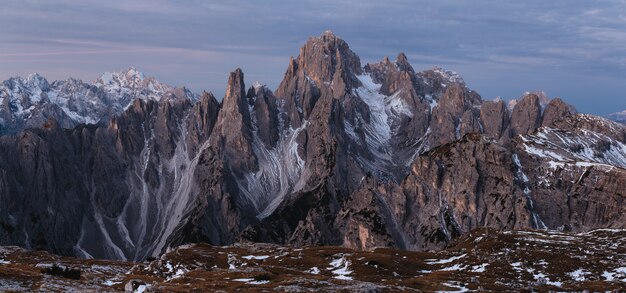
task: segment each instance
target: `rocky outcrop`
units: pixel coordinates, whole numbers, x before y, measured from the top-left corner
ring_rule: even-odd
[[[188,152],[189,157],[192,158],[197,154],[201,145],[206,141],[207,141],[215,125],[218,115],[221,106],[212,93],[203,92],[200,97],[198,103],[194,104],[193,111],[187,124],[187,146],[189,147]]]
[[[243,172],[252,171],[257,168],[257,163],[252,151],[251,141],[252,135],[252,127],[248,102],[246,98],[243,72],[239,69],[230,73],[226,94],[223,100],[216,124],[209,141],[212,147],[216,148],[223,152],[224,159],[228,161],[230,168],[239,175]]]
[[[528,94],[518,101],[512,111],[510,120],[511,130],[511,135],[515,136],[519,134],[528,134],[532,132],[541,125],[542,117],[542,112],[539,97],[534,94]]]
[[[437,106],[433,110],[433,114],[431,126],[430,144],[435,146],[451,142],[462,137],[463,134],[468,133],[481,132],[481,128],[478,113],[472,108],[476,105],[480,104],[480,96],[476,95],[460,84],[453,84],[446,89]]]
[[[186,192],[193,189],[194,182],[189,179],[194,168],[194,161],[187,156],[186,150],[199,149],[192,137],[202,137],[202,127],[185,130],[183,121],[197,121],[199,125],[209,125],[217,118],[204,114],[189,117],[203,109],[211,113],[218,109],[207,109],[214,101],[207,97],[194,106],[189,100],[157,102],[137,100],[121,115],[112,119],[106,126],[80,126],[70,130],[63,129],[53,119],[40,128],[28,130],[17,135],[0,137],[0,146],[3,150],[0,167],[0,193],[5,203],[2,221],[4,229],[0,232],[4,241],[21,245],[29,248],[49,250],[59,254],[101,258],[142,259],[156,250],[162,250],[175,226],[183,220],[184,207],[194,195]]]
[[[577,113],[573,106],[567,104],[559,98],[555,98],[550,101],[546,107],[543,113],[542,123],[541,126],[547,127],[551,126],[555,122],[562,119],[569,117]]]
[[[273,148],[277,145],[281,131],[284,131],[284,125],[280,125],[281,117],[279,117],[279,111],[277,101],[272,92],[265,86],[256,85],[248,90],[247,97],[253,124],[253,131],[257,132],[259,138],[267,148]]]
[[[523,227],[531,227],[530,215],[532,211],[528,209],[527,199],[523,195],[522,187],[516,184],[515,176],[511,169],[513,165],[511,152],[504,147],[477,134],[468,134],[458,141],[436,148],[420,157],[413,163],[411,173],[400,185],[401,191],[399,195],[391,192],[384,198],[388,198],[396,223],[401,223],[400,229],[404,235],[404,246],[409,249],[423,250],[445,247],[451,240],[476,228],[485,226],[503,229],[511,229]]]
[[[494,139],[498,139],[502,137],[509,138],[509,123],[510,115],[504,101],[500,100],[495,101],[485,101],[482,105],[480,111],[480,118],[483,123],[484,130],[484,134],[490,138]]]
[[[625,199],[623,189],[626,172],[626,147],[623,135],[626,128],[598,117],[578,114],[565,117],[547,128],[541,128],[534,134],[515,138],[516,144],[516,151],[519,155],[522,169],[527,177],[528,193],[533,196],[538,215],[549,229],[577,231],[586,231],[595,227],[605,227],[624,228],[624,223],[622,207]]]

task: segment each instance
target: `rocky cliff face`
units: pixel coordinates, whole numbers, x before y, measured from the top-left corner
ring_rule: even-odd
[[[501,100],[483,101],[457,74],[437,68],[416,73],[402,52],[395,60],[363,65],[347,43],[330,32],[309,39],[297,57],[290,59],[283,81],[275,92],[257,83],[247,89],[242,69],[230,73],[226,95],[220,104],[210,92],[198,95],[164,86],[133,71],[104,76],[91,86],[75,80],[50,85],[42,78],[14,79],[0,88],[6,111],[2,113],[5,135],[0,138],[0,233],[1,242],[85,257],[139,259],[159,254],[171,245],[199,241],[222,245],[245,240],[298,245],[341,245],[358,249],[393,247],[415,250],[440,249],[475,228],[518,229],[524,228],[586,231],[593,228],[625,226],[622,209],[626,179],[626,127],[591,115],[579,114],[559,98],[546,102],[541,94],[528,93],[510,108]],[[108,112],[83,107],[82,101],[103,100],[118,97],[112,110]],[[78,112],[101,122],[97,125],[77,124],[94,122],[72,118]],[[22,115],[30,107],[37,115]],[[23,130],[28,122],[37,126]]]

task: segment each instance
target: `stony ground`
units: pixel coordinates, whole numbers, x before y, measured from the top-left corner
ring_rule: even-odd
[[[89,291],[188,292],[227,291],[264,292],[274,291],[303,292],[345,292],[434,291],[465,292],[470,291],[579,291],[586,289],[591,291],[626,290],[626,230],[601,230],[580,234],[538,231],[499,232],[481,228],[446,250],[437,252],[415,252],[381,249],[365,252],[336,247],[314,247],[296,248],[265,244],[242,244],[226,247],[218,247],[201,244],[182,246],[169,251],[158,259],[141,263],[100,260],[87,260],[54,256],[48,253],[28,251],[15,247],[0,247],[0,291]],[[56,264],[62,268],[78,269],[82,272],[79,280],[43,273],[44,269]]]

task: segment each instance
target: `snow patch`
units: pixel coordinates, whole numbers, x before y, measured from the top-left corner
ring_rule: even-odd
[[[349,275],[353,273],[352,272],[349,268],[350,264],[351,264],[349,260],[347,259],[345,255],[343,255],[339,258],[335,259],[331,261],[330,266],[327,270],[332,270],[333,278],[343,280],[353,280],[353,278]]]
[[[252,278],[235,278],[237,279],[232,279],[232,281],[239,282],[243,282],[247,284],[256,285],[260,285],[267,284],[271,281],[267,280],[256,280]]]
[[[451,257],[447,259],[437,260],[426,260],[426,263],[431,264],[445,264],[450,263],[463,258],[467,255],[465,254],[461,254],[463,255],[455,256]]]
[[[107,281],[103,282],[103,285],[111,287],[109,286],[113,286],[117,284],[121,284],[123,282],[118,282],[111,280],[105,280]]]
[[[583,269],[578,269],[576,270],[567,274],[574,280],[579,282],[584,281],[586,280],[586,276],[591,274],[590,272],[586,271]]]
[[[488,265],[487,263],[484,264],[472,266],[472,272],[476,272],[480,273],[485,272],[485,270]]]
[[[436,291],[444,293],[443,292],[447,293],[454,292],[468,292],[471,290],[459,282],[444,282],[443,285],[445,285],[445,286],[457,289],[458,290],[452,291]]]
[[[147,290],[149,286],[147,285],[141,285],[133,292],[138,293],[143,293],[147,291],[145,290]]]
[[[254,255],[249,255],[241,257],[248,260],[254,259],[257,260],[263,260],[269,258],[269,256],[267,255],[256,256]]]
[[[312,268],[307,271],[307,272],[311,274],[317,275],[321,272],[320,271],[318,267],[312,267]]]

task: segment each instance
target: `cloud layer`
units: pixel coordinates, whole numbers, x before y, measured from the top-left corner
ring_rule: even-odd
[[[136,1],[46,1],[42,0],[20,1],[4,1],[0,16],[0,79],[37,72],[53,79],[64,79],[70,76],[92,81],[105,71],[121,70],[133,65],[167,83],[187,86],[195,91],[210,90],[219,95],[223,93],[228,72],[237,67],[244,69],[248,83],[257,80],[274,87],[281,81],[289,56],[295,55],[308,36],[317,35],[328,29],[343,37],[361,57],[363,63],[379,61],[384,56],[394,57],[401,51],[406,53],[417,71],[437,65],[458,71],[470,86],[486,99],[519,97],[526,90],[545,90],[551,97],[559,96],[574,104],[582,112],[605,114],[626,108],[626,4],[622,1],[591,1],[571,0],[543,1],[436,1],[349,1],[345,0],[289,1],[199,1],[140,0]]]

